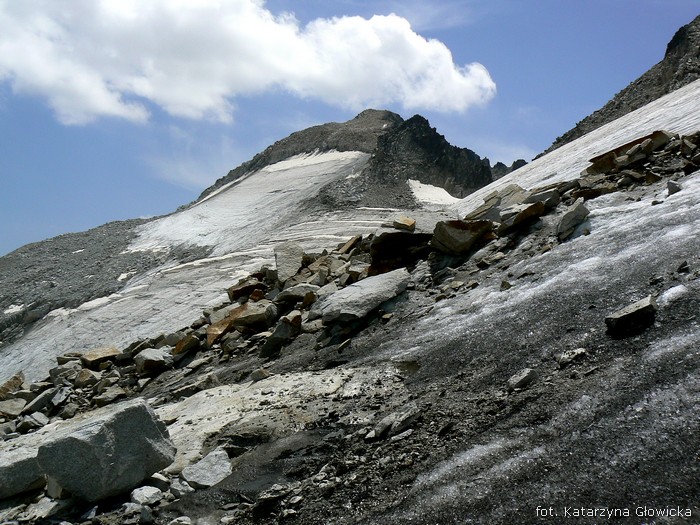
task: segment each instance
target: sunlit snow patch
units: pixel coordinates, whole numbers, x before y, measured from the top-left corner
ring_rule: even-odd
[[[440,207],[444,207],[453,206],[461,200],[452,196],[443,188],[438,187],[422,183],[418,181],[409,179],[408,182],[410,188],[415,198],[423,204],[429,207],[435,206]]]
[[[3,314],[8,315],[14,314],[22,311],[24,307],[24,304],[18,305],[11,304],[7,309],[3,311]]]

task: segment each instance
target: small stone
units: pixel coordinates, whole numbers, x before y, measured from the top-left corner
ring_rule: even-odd
[[[98,370],[101,363],[114,361],[121,354],[120,350],[114,347],[102,347],[90,350],[82,355],[81,358],[84,366],[93,370]]]
[[[586,354],[586,349],[582,348],[575,348],[577,349],[567,350],[558,356],[557,361],[560,368],[563,368],[575,360],[580,358]]]
[[[158,488],[150,486],[145,486],[132,490],[130,498],[132,502],[139,505],[154,505],[164,498],[163,492]]]
[[[198,462],[183,469],[181,476],[187,483],[196,488],[204,488],[213,486],[222,481],[232,473],[232,467],[227,452],[222,448],[217,448]]]
[[[47,475],[47,481],[45,489],[47,496],[53,499],[62,499],[66,497],[68,493],[60,485],[53,477]]]
[[[0,401],[0,414],[10,418],[14,418],[20,415],[27,404],[26,400],[20,399],[9,399],[4,401]]]
[[[267,369],[259,368],[250,373],[250,378],[253,382],[257,382],[267,378],[271,376],[272,375],[269,371],[265,370]]]
[[[311,292],[315,293],[319,290],[319,286],[307,283],[302,283],[290,287],[284,290],[276,297],[275,302],[281,302],[288,301],[293,302],[300,301],[304,299],[307,293]]]
[[[239,283],[231,287],[227,291],[230,301],[235,303],[240,297],[249,296],[256,290],[267,291],[267,286],[255,278],[250,278],[242,279]],[[213,319],[209,319],[212,324],[217,321]]]
[[[40,412],[36,412],[22,417],[17,424],[17,431],[23,434],[36,429],[43,427],[49,423],[49,418]]]
[[[41,411],[48,407],[50,404],[52,399],[58,390],[58,388],[51,388],[44,391],[40,394],[31,402],[26,405],[23,410],[23,413],[31,413]]]
[[[185,495],[194,492],[195,489],[190,486],[187,482],[176,478],[177,479],[173,479],[170,485],[170,491],[176,498],[180,498]]]
[[[297,274],[302,265],[304,256],[304,251],[302,246],[295,242],[289,241],[275,246],[274,251],[278,279],[282,284],[290,278]]]
[[[134,361],[137,373],[141,375],[155,375],[172,367],[173,363],[173,355],[164,347],[162,348],[150,348],[142,351],[134,357]]]
[[[200,344],[199,340],[194,334],[189,334],[177,344],[175,348],[172,353],[175,358],[181,358],[189,352],[198,348]]]
[[[159,489],[163,492],[169,491],[170,486],[170,482],[168,478],[164,475],[160,473],[156,473],[146,480],[146,484],[149,486],[155,487]]]
[[[69,361],[50,370],[49,373],[52,383],[56,386],[62,386],[62,385],[74,382],[79,372],[83,369],[79,361]]]
[[[24,383],[25,379],[24,373],[20,372],[15,374],[8,380],[3,383],[0,387],[0,401],[6,400],[13,396],[12,394],[21,389]]]
[[[375,439],[380,439],[401,433],[406,430],[417,420],[420,415],[420,411],[415,403],[408,403],[404,408],[385,417],[376,424],[373,431]],[[364,438],[370,441],[369,434]]]
[[[670,196],[681,191],[682,187],[677,183],[673,181],[669,180],[668,182],[667,180],[667,186],[668,196]]]
[[[579,199],[570,207],[569,207],[562,217],[557,227],[557,236],[561,242],[571,236],[577,226],[583,222],[590,213],[590,211],[585,207],[583,199]]]
[[[654,297],[650,295],[645,298],[611,314],[605,318],[608,334],[614,337],[624,337],[639,334],[654,323],[655,319],[655,315],[658,308]]]
[[[169,524],[167,525],[192,525],[193,523],[191,518],[185,516],[181,516],[181,517],[176,518],[167,523]]]
[[[526,388],[538,379],[538,374],[534,369],[526,368],[511,377],[507,382],[508,390],[511,391],[518,389],[522,389]]]
[[[392,224],[393,228],[403,230],[410,231],[414,231],[416,227],[416,222],[414,219],[404,216],[402,216],[395,220],[394,220]]]
[[[97,384],[101,378],[101,373],[93,371],[86,368],[82,368],[78,373],[73,383],[76,388],[87,388],[93,386]]]
[[[118,386],[111,386],[106,389],[103,393],[93,398],[93,401],[97,407],[102,407],[112,403],[118,399],[126,397],[127,393],[122,387]]]
[[[348,253],[353,250],[362,239],[362,235],[356,235],[350,239],[340,247],[338,251],[340,254],[344,254]]]

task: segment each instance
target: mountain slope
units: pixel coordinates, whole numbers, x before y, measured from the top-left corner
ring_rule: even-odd
[[[614,96],[605,106],[580,121],[575,127],[556,139],[552,145],[545,152],[549,152],[590,132],[597,128],[645,105],[654,100],[700,78],[700,15],[677,31],[667,46],[664,58],[640,77]]]
[[[109,224],[83,233],[69,234],[21,248],[0,259],[0,352],[51,311],[56,315],[97,299],[109,303],[108,295],[128,290],[129,280],[149,279],[160,270],[212,256],[218,256],[261,245],[269,252],[268,237],[308,213],[320,216],[338,209],[358,206],[420,208],[406,180],[411,177],[445,187],[460,196],[490,182],[490,165],[473,152],[449,145],[425,119],[416,116],[406,121],[393,112],[367,109],[346,123],[328,123],[291,134],[230,172],[205,191],[196,201],[167,216],[145,221],[128,221]],[[101,343],[102,338],[94,338],[88,345]],[[59,343],[60,348],[76,342]],[[377,215],[367,214],[376,223]],[[391,184],[386,175],[391,171]]]
[[[419,226],[416,234],[381,226],[406,210],[369,209],[319,211],[318,216],[293,206],[283,218],[274,199],[280,189],[290,189],[285,177],[300,183],[285,202],[305,201],[330,170],[342,179],[368,158],[363,152],[304,154],[266,167],[179,214],[140,226],[132,250],[152,250],[182,243],[183,238],[211,245],[210,228],[184,230],[198,219],[215,217],[238,200],[254,205],[256,220],[241,225],[242,230],[261,232],[253,246],[134,278],[117,296],[53,315],[37,324],[9,353],[0,354],[0,372],[19,364],[30,375],[44,370],[46,356],[84,347],[89,340],[116,343],[127,363],[108,365],[101,379],[117,378],[125,395],[142,396],[154,405],[178,450],[174,463],[163,474],[166,491],[182,485],[183,470],[213,450],[224,450],[231,473],[211,486],[145,506],[157,510],[156,523],[164,525],[184,516],[201,522],[279,523],[282,519],[311,525],[388,523],[592,523],[588,508],[616,511],[616,523],[650,522],[653,514],[683,511],[667,523],[695,523],[700,509],[700,464],[696,460],[700,432],[700,172],[694,160],[700,137],[700,80],[566,145],[455,203],[461,216],[500,206],[499,225],[478,247],[460,256],[411,251],[428,240],[435,241],[435,222],[455,217],[421,209],[411,211]],[[208,338],[215,330],[215,306],[246,311],[223,290],[250,272],[273,286],[263,263],[273,263],[272,248],[281,241],[299,240],[314,263],[326,256],[353,264],[380,256],[382,240],[363,248],[359,239],[338,248],[354,231],[382,238],[386,252],[412,261],[405,268],[352,284],[319,302],[344,296],[364,308],[363,319],[345,326],[322,312],[321,327],[300,332],[273,354],[265,353],[272,329],[262,331],[244,328],[223,342],[202,343],[177,365],[149,375],[136,374],[127,354],[200,332]],[[690,136],[685,141],[664,134],[666,141],[626,168],[581,175],[590,159],[659,129]],[[659,306],[652,320],[632,333],[608,334],[606,317],[636,301],[651,295]],[[128,494],[99,510],[102,522],[127,522]],[[559,236],[559,223],[584,200],[589,214],[576,223],[569,237]],[[379,308],[362,304],[380,290],[386,279],[404,279]],[[542,200],[518,205],[513,216],[506,202],[518,195],[522,203],[553,189],[561,191],[545,211]],[[271,295],[291,322],[296,307],[313,323],[305,298],[285,304]],[[540,216],[508,230],[506,222],[525,209],[539,209]],[[31,446],[31,434],[0,444],[0,459],[9,447]],[[215,240],[224,252],[236,248],[236,232],[228,232]],[[276,173],[283,176],[267,193],[255,183]],[[74,519],[92,507],[79,503],[64,517]],[[71,393],[88,406],[97,393]],[[265,231],[264,220],[283,219]],[[196,318],[207,304],[209,320]],[[324,245],[335,252],[327,256],[317,252]],[[624,179],[639,170],[635,184]]]

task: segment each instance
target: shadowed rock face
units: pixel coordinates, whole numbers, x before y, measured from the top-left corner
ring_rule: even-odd
[[[617,94],[604,106],[579,122],[575,127],[556,139],[552,145],[543,153],[547,153],[568,143],[603,125],[616,119],[700,78],[700,15],[677,31],[667,46],[664,59]]]
[[[379,137],[368,165],[358,177],[335,182],[321,189],[319,202],[326,207],[398,207],[415,208],[417,203],[406,181],[414,180],[446,189],[452,196],[463,197],[488,184],[493,180],[492,171],[489,160],[478,156],[475,152],[449,144],[443,135],[439,134],[424,117],[417,115],[393,127]]]
[[[384,184],[401,182],[411,179],[424,183],[445,188],[454,197],[462,197],[491,182],[491,169],[488,159],[482,159],[471,150],[450,145],[444,137],[431,127],[428,121],[420,115],[416,115],[379,138],[377,148],[368,168],[374,181]]]

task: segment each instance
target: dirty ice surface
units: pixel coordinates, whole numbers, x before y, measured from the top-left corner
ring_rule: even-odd
[[[476,348],[486,346],[491,333],[508,333],[513,356],[500,366],[542,367],[542,356],[561,351],[559,339],[546,334],[561,334],[569,322],[585,328],[592,321],[591,328],[570,336],[571,344],[586,347],[587,342],[605,330],[603,316],[650,294],[650,278],[671,273],[683,260],[697,263],[700,250],[700,170],[679,180],[683,190],[668,197],[665,182],[650,187],[638,203],[622,191],[586,202],[591,212],[586,225],[591,235],[580,235],[555,247],[552,251],[526,259],[508,268],[513,288],[501,290],[501,278],[489,280],[470,292],[436,304],[431,312],[416,322],[415,330],[395,336],[377,349],[384,359],[414,359],[425,364],[461,352],[468,363]],[[670,432],[688,432],[698,425],[700,393],[697,387],[699,372],[691,367],[700,347],[700,323],[692,316],[671,336],[661,335],[637,355],[620,356],[600,372],[600,386],[558,410],[549,422],[517,430],[496,430],[482,434],[472,445],[418,477],[411,490],[419,495],[408,498],[412,503],[396,514],[402,520],[420,522],[486,499],[505,481],[515,479],[543,457],[562,457],[561,446],[579,447],[581,464],[597,465],[595,444],[616,449],[614,455],[599,462],[608,472],[591,467],[585,472],[592,478],[610,476],[611,466],[631,472],[639,458],[654,452],[653,443],[661,443]],[[687,134],[700,129],[700,80],[595,131],[543,157],[464,199],[458,206],[463,215],[480,204],[494,188],[516,183],[527,189],[577,177],[591,157],[658,129]],[[697,279],[683,284],[669,282],[659,297],[660,310],[700,294]],[[666,380],[657,367],[671,361],[687,367],[687,374]],[[628,392],[636,392],[638,404],[617,413],[613,408]],[[628,435],[641,436],[638,442],[623,442]],[[618,444],[615,431],[626,428]],[[589,305],[598,302],[597,310],[589,310]],[[571,316],[571,320],[561,319],[562,312]],[[522,348],[537,349],[518,352]]]

